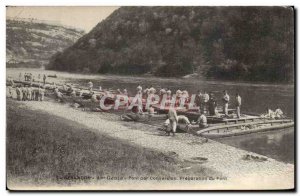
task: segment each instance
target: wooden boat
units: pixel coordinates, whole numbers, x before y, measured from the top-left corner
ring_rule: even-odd
[[[266,120],[255,122],[245,123],[241,123],[226,125],[217,125],[206,127],[208,128],[201,129],[196,125],[194,125],[187,130],[186,130],[185,125],[180,125],[180,128],[192,133],[199,136],[207,138],[218,138],[234,136],[261,132],[282,129],[294,126],[294,124],[293,120],[287,119],[280,119],[276,120],[264,119]]]
[[[171,107],[170,106],[166,106],[163,108],[161,108],[160,104],[153,104],[152,107],[157,111],[159,112],[157,113],[163,114],[167,114]],[[185,107],[175,107],[176,110],[179,114],[179,112],[184,113],[188,111]]]
[[[55,86],[58,87],[59,91],[63,93],[64,94],[68,95],[68,93],[71,93],[66,89],[64,89],[64,86],[68,87],[68,85],[65,85],[57,83],[52,83],[46,82],[45,85],[41,82],[34,82],[26,81],[12,80],[17,84],[30,85],[33,87],[35,87],[44,86],[46,90],[54,90]],[[89,89],[87,88],[81,87],[83,88],[75,87],[75,85],[72,85],[74,90],[75,90],[77,97],[80,93],[80,91],[84,93],[81,95],[87,99],[90,99],[92,95]],[[116,92],[112,90],[103,90],[93,89],[93,92],[100,95],[101,94],[109,93],[114,96],[116,95]]]
[[[48,77],[57,78],[57,75],[55,74],[53,75],[48,75]]]
[[[159,120],[163,120],[167,119],[167,115],[165,114],[153,114],[145,113],[141,114],[131,113],[126,113],[128,114],[124,114],[120,116],[121,118],[121,120],[126,121],[132,121],[143,122]]]
[[[188,110],[184,111],[179,111],[178,114],[181,114],[186,116],[190,119],[193,120],[197,120],[200,115],[200,112],[199,111],[195,111]],[[223,113],[223,110],[219,108],[218,107],[217,111],[219,114],[218,116],[214,116],[206,115],[206,116],[209,122],[210,121],[223,121],[223,119],[227,119]],[[232,118],[235,118],[234,115],[233,115],[236,110],[237,109],[228,109],[228,112],[231,117],[232,115]]]

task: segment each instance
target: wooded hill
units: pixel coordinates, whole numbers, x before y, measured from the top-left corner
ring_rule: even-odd
[[[97,25],[87,34],[81,38],[72,46],[61,52],[55,53],[47,69],[81,72],[123,74],[127,75],[146,74],[167,77],[177,77],[193,73],[210,78],[236,80],[246,80],[280,82],[293,82],[294,63],[294,10],[290,7],[121,7]]]
[[[7,67],[39,67],[44,66],[49,63],[49,58],[53,55],[58,51],[62,51],[73,44],[78,40],[77,39],[83,36],[84,32],[74,29],[68,28],[63,26],[47,24],[39,22],[35,20],[29,21],[18,20],[14,20],[8,19],[6,22],[6,61]]]

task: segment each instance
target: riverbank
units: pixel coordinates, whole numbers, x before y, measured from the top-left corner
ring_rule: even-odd
[[[7,172],[8,188],[13,190],[38,186],[46,188],[49,186],[66,187],[76,187],[82,185],[88,185],[97,183],[102,177],[148,176],[169,177],[197,175],[199,177],[214,176],[218,173],[201,166],[195,166],[196,170],[184,170],[185,167],[190,167],[193,163],[186,163],[178,159],[176,155],[171,152],[165,153],[135,145],[128,142],[117,139],[101,133],[101,127],[95,130],[71,120],[67,119],[28,107],[27,103],[22,103],[7,99]],[[39,105],[42,102],[31,102]]]
[[[118,189],[217,189],[289,189],[294,187],[294,165],[282,163],[270,158],[265,161],[246,160],[243,158],[247,155],[266,157],[232,147],[210,140],[207,141],[201,138],[188,134],[182,133],[178,133],[176,137],[166,137],[154,126],[137,123],[119,121],[119,117],[115,115],[107,113],[96,113],[80,111],[70,107],[69,105],[64,105],[49,101],[45,102],[22,102],[22,104],[13,100],[7,99],[8,113],[9,109],[15,111],[12,116],[18,115],[19,119],[25,119],[26,114],[31,114],[35,119],[35,124],[43,120],[46,125],[47,129],[38,129],[34,132],[39,134],[41,130],[52,133],[52,142],[57,140],[63,143],[72,145],[68,152],[68,163],[72,163],[76,165],[84,171],[89,171],[96,176],[98,171],[90,168],[96,168],[92,165],[99,165],[99,160],[95,157],[102,157],[110,161],[100,164],[106,168],[112,167],[107,171],[113,171],[114,166],[109,166],[117,160],[121,162],[131,161],[131,164],[125,163],[117,166],[118,170],[111,173],[120,176],[136,175],[140,177],[145,176],[161,174],[176,177],[176,180],[171,181],[131,180],[120,180],[116,181],[106,180],[97,180],[87,184],[77,183],[68,185],[70,189],[86,189],[88,184],[88,189],[111,189],[113,184]],[[102,152],[102,148],[108,145],[100,145],[104,142],[100,139],[93,139],[94,137],[83,137],[84,134],[100,134],[99,138],[108,137],[115,141],[110,143],[110,150],[115,153],[109,153],[104,156],[100,155],[94,156],[93,151]],[[83,149],[91,149],[87,146],[97,143],[97,147],[93,147],[86,156],[92,167],[81,167],[82,161],[75,152],[83,153],[79,147],[85,146]],[[20,139],[29,135],[39,144],[41,139],[48,138],[49,134],[42,134],[38,137],[25,133]],[[182,177],[194,176],[203,177],[202,180],[189,180],[179,179]],[[51,189],[59,185],[51,183],[52,186],[41,184],[41,188]],[[122,144],[132,146],[141,150],[128,150]],[[23,122],[23,126],[27,124],[27,129],[32,129],[28,122]],[[177,160],[166,164],[165,159],[171,159]],[[49,142],[44,145],[53,149],[52,143]],[[136,167],[140,168],[139,172],[134,172]],[[13,150],[7,155],[19,151]],[[8,127],[8,131],[16,129]],[[137,155],[140,159],[132,158]],[[204,180],[205,177],[212,179],[210,180]],[[141,166],[139,159],[143,160]],[[27,149],[26,144],[22,149]],[[153,153],[148,155],[148,150]],[[72,143],[79,140],[82,142]],[[64,166],[65,169],[70,166]],[[20,135],[16,133],[13,135]]]

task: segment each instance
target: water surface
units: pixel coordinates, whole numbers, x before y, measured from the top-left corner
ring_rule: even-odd
[[[246,150],[254,152],[260,154],[265,155],[269,157],[283,162],[290,163],[294,164],[294,128],[286,129],[261,133],[251,134],[239,136],[216,139],[216,141]]]

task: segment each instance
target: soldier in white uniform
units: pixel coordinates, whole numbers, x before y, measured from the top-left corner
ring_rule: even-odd
[[[200,125],[199,126],[200,128],[204,128],[208,127],[207,123],[207,119],[203,112],[201,112],[201,114],[198,119],[196,123]]]
[[[27,89],[27,94],[28,98],[27,96],[28,101],[31,101],[32,99],[32,90],[33,90],[31,86],[30,85]]]
[[[128,96],[128,92],[127,89],[124,89],[123,91],[123,95],[124,95]]]
[[[209,95],[205,90],[204,93],[202,96],[202,109],[200,108],[203,113],[208,111],[208,105],[209,99]]]
[[[137,87],[137,91],[142,93],[142,87],[140,85]]]
[[[44,96],[45,90],[43,86],[41,87],[39,87],[38,96],[39,96],[38,99],[39,101],[43,101],[44,100]]]
[[[18,85],[16,88],[17,99],[18,101],[22,101],[23,97],[22,87],[21,89]]]
[[[223,109],[225,116],[228,116],[228,106],[230,98],[226,90],[225,89],[222,100],[223,102]]]
[[[240,118],[240,114],[241,102],[242,101],[240,96],[239,93],[236,93],[236,101],[235,99],[236,103],[236,110],[237,118]]]
[[[93,88],[93,84],[90,80],[88,83],[88,87],[91,92]]]
[[[175,135],[178,121],[178,118],[176,110],[174,108],[170,108],[168,114],[168,120],[170,121],[170,125],[171,131],[173,135],[174,137]],[[168,132],[168,135],[170,135],[170,132]]]

